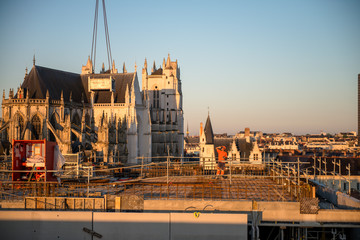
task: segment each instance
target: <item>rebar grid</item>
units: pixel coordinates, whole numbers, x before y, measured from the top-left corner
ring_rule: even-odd
[[[287,186],[279,184],[269,178],[264,178],[237,176],[233,176],[231,185],[229,179],[215,179],[207,177],[190,177],[186,178],[180,177],[169,177],[169,184],[166,177],[139,180],[141,181],[102,183],[65,183],[61,184],[55,183],[30,183],[15,183],[2,183],[1,199],[22,199],[27,196],[78,197],[100,197],[106,194],[115,195],[131,194],[140,196],[146,199],[171,199],[224,200],[245,200],[268,201],[299,201],[299,196],[295,195],[293,191],[304,193],[308,191],[303,187],[294,186],[290,189],[298,188],[295,190],[287,191]]]

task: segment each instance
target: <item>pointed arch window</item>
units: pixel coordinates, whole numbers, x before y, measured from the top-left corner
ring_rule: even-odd
[[[155,88],[153,92],[153,107],[155,108],[159,108],[159,91],[156,85]]]
[[[32,139],[40,139],[41,131],[41,123],[40,119],[38,115],[36,115],[32,118],[31,123],[33,127],[32,135]]]
[[[16,119],[16,124],[15,128],[16,133],[15,135],[17,139],[21,139],[21,136],[24,129],[24,121],[23,117],[19,114],[18,113],[15,119]]]
[[[78,114],[75,114],[73,118],[73,119],[72,123],[77,126],[80,127],[81,126],[81,122],[80,118]]]
[[[59,121],[59,117],[58,116],[55,112],[51,117],[50,122],[53,127],[56,131],[57,128],[57,125]]]

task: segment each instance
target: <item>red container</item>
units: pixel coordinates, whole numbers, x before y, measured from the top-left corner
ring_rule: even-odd
[[[54,142],[43,140],[13,140],[12,163],[12,167],[13,171],[20,170],[27,171],[25,172],[12,172],[12,181],[29,181],[29,177],[31,181],[56,181],[56,178],[53,176],[54,172],[45,172],[54,169],[54,149],[57,144]],[[32,170],[39,170],[42,172],[37,172]]]

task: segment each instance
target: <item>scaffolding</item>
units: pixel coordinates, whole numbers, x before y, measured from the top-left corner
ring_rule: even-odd
[[[83,175],[83,181],[79,183],[79,178],[72,179],[75,181],[59,182],[23,182],[3,181],[0,193],[1,199],[22,199],[27,196],[36,197],[81,197],[130,194],[138,195],[145,199],[188,199],[233,200],[278,201],[299,201],[304,198],[309,199],[314,197],[313,190],[300,172],[299,165],[307,163],[280,163],[279,161],[271,160],[262,164],[251,164],[244,162],[237,164],[227,161],[226,175],[222,177],[216,177],[214,170],[210,171],[199,166],[199,162],[184,162],[177,158],[165,157],[163,162],[152,163],[143,158],[139,158],[139,165],[99,168],[76,175]],[[104,176],[101,182],[93,182],[92,176]],[[51,171],[55,174],[59,175],[70,172],[67,170]],[[75,163],[73,171],[78,169]],[[12,170],[3,170],[4,174]]]

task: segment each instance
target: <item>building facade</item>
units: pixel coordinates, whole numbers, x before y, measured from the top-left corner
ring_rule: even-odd
[[[4,90],[2,101],[2,120],[0,126],[0,131],[2,135],[2,142],[7,141],[11,143],[13,139],[45,139],[57,142],[63,153],[74,153],[81,149],[91,150],[96,154],[103,157],[105,162],[112,162],[121,161],[129,163],[136,163],[139,157],[151,158],[153,152],[160,155],[166,151],[152,151],[154,146],[158,146],[159,140],[151,136],[160,128],[156,124],[152,124],[150,98],[150,93],[140,89],[135,65],[135,72],[128,74],[124,65],[122,74],[118,72],[113,61],[111,69],[107,70],[103,69],[100,73],[94,73],[92,63],[89,57],[86,65],[82,67],[81,74],[71,73],[35,65],[35,60],[29,75],[26,71],[23,83],[16,92],[11,88],[7,99]],[[173,131],[183,136],[182,123],[182,96],[180,87],[180,110],[168,115],[169,111],[164,113],[164,117],[168,119],[164,124],[170,123],[170,127],[162,129],[165,133]],[[175,139],[170,149],[174,152],[179,153],[183,151],[183,141]],[[166,92],[172,92],[175,100],[176,92],[170,85]],[[163,76],[167,78],[173,76],[172,71],[167,71],[171,73]],[[175,70],[175,75],[177,80],[181,74]]]
[[[216,169],[217,165],[215,146],[214,135],[211,123],[210,116],[208,116],[208,117],[205,124],[205,128],[203,127],[203,123],[200,124],[199,145],[200,149],[200,155],[199,153],[200,161],[200,165],[206,170],[212,170]]]
[[[169,55],[166,61],[164,59],[161,67],[157,68],[154,61],[154,63],[150,74],[148,74],[147,67],[147,63],[146,58],[142,72],[142,88],[144,99],[146,99],[150,117],[151,127],[152,149],[151,151],[153,156],[165,156],[169,154],[173,156],[182,156],[184,149],[184,137],[183,114],[183,106],[182,91],[180,75],[180,69],[176,60],[175,62],[171,61]]]

